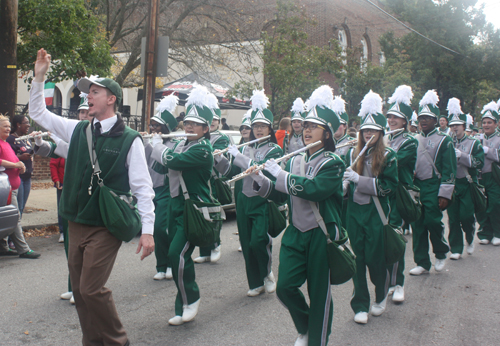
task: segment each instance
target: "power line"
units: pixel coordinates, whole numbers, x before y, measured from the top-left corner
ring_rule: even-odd
[[[393,16],[369,0],[364,0],[366,1],[373,6],[405,27],[423,38],[439,46],[451,52],[461,56],[467,57],[462,54],[443,45],[427,37],[410,27]]]

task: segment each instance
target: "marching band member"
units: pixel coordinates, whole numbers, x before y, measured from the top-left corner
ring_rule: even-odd
[[[488,199],[488,205],[485,216],[480,221],[482,229],[477,233],[481,244],[485,245],[491,243],[496,246],[500,245],[500,186],[499,181],[495,179],[495,175],[494,170],[498,171],[500,148],[500,133],[497,127],[499,120],[499,115],[496,103],[492,101],[483,108],[482,113],[482,126],[484,133],[484,137],[482,141],[485,158],[484,165],[482,169],[481,183],[485,188]]]
[[[305,110],[304,109],[304,103],[301,98],[297,98],[294,102],[291,111],[292,114],[291,118],[292,134],[291,134],[288,142],[284,144],[284,153],[287,154],[295,151],[303,147],[304,147],[303,135],[303,131],[302,122],[303,124]]]
[[[170,244],[168,256],[172,268],[172,272],[178,291],[175,303],[175,316],[168,321],[170,325],[180,325],[194,319],[198,311],[200,300],[199,288],[195,280],[195,273],[194,264],[191,256],[195,247],[187,240],[184,230],[184,209],[185,199],[181,187],[181,179],[183,179],[190,197],[194,199],[210,203],[212,199],[209,184],[213,163],[212,148],[209,141],[210,135],[209,131],[213,116],[212,112],[206,105],[208,91],[204,86],[196,85],[189,95],[186,105],[187,111],[184,120],[184,128],[186,133],[196,135],[180,142],[172,149],[160,143],[153,143],[152,158],[169,169],[170,199],[168,211],[169,216],[168,233]]]
[[[437,129],[436,126],[440,113],[437,105],[439,100],[437,93],[433,90],[428,90],[419,103],[418,121],[422,132],[416,137],[419,142],[415,175],[415,184],[420,190],[420,198],[422,205],[422,214],[419,220],[412,224],[413,234],[413,244],[414,260],[417,266],[409,271],[410,275],[420,275],[429,271],[431,267],[431,263],[429,255],[429,237],[432,244],[433,250],[436,257],[435,268],[437,272],[444,270],[446,255],[449,251],[449,247],[444,237],[444,226],[442,222],[442,211],[448,207],[453,195],[456,173],[456,157],[452,139],[447,135]]]
[[[460,100],[456,98],[451,98],[448,102],[449,123],[454,141],[457,161],[457,173],[455,187],[455,201],[448,207],[449,229],[449,234],[448,238],[451,249],[450,259],[457,260],[461,257],[464,245],[463,238],[464,232],[467,243],[467,252],[470,256],[474,250],[474,246],[473,242],[474,238],[475,228],[474,205],[471,197],[469,185],[473,182],[477,183],[478,169],[482,169],[484,162],[484,154],[480,141],[465,134],[465,130],[469,127],[468,125],[472,118],[468,121],[467,115],[463,114],[460,105]]]
[[[413,179],[417,154],[418,141],[407,131],[407,126],[412,117],[411,101],[413,94],[411,87],[404,85],[400,85],[389,99],[390,106],[386,116],[391,131],[400,129],[403,131],[388,135],[388,145],[397,153],[398,175],[398,180],[406,188],[413,186]],[[392,301],[397,302],[403,302],[405,298],[404,293],[404,274],[405,264],[404,253],[400,260],[388,267],[391,280],[388,294],[392,294]],[[390,197],[391,212],[390,219],[390,224],[401,228],[408,226],[401,216],[397,209],[396,196],[394,195]]]
[[[153,201],[155,205],[155,216],[154,233],[155,247],[156,267],[157,273],[153,276],[153,280],[172,279],[172,269],[168,260],[169,242],[168,230],[169,220],[168,207],[170,203],[170,192],[168,170],[151,157],[153,147],[149,140],[144,139],[146,158],[148,162],[149,171],[153,184],[153,188],[155,192],[155,197]],[[162,134],[168,134],[174,131],[178,124],[174,114],[176,108],[178,103],[178,97],[173,95],[169,95],[162,99],[157,108],[157,113],[151,118],[150,129],[151,133]],[[167,138],[163,140],[159,138],[155,138],[155,144],[160,142],[169,149],[173,149],[178,142],[175,138]]]
[[[377,94],[371,91],[363,99],[359,115],[362,117],[357,147],[350,150],[347,156],[347,164],[351,165],[371,138],[367,152],[351,167],[347,168],[344,175],[349,193],[347,220],[347,229],[352,248],[356,256],[356,273],[353,278],[354,286],[354,293],[350,303],[355,314],[354,321],[363,324],[367,323],[370,300],[366,276],[366,267],[368,267],[370,278],[375,287],[375,302],[371,308],[371,314],[378,317],[385,311],[389,277],[385,262],[383,221],[376,204],[380,204],[385,218],[389,217],[390,207],[390,197],[395,193],[398,181],[397,155],[393,150],[385,146],[383,137],[387,119],[382,115],[382,98]]]
[[[341,186],[345,165],[341,158],[333,153],[335,147],[333,135],[339,126],[340,120],[336,113],[329,108],[333,98],[332,89],[325,84],[314,91],[307,103],[308,114],[304,121],[304,141],[306,145],[321,141],[320,145],[311,148],[304,154],[299,154],[291,158],[284,171],[273,159],[266,162],[264,169],[275,177],[277,181],[273,182],[260,174],[260,178],[252,175],[261,185],[258,191],[260,196],[282,202],[286,197],[290,209],[289,224],[282,238],[277,289],[278,298],[288,309],[299,335],[295,345],[300,346],[326,345],[331,331],[333,311],[330,282],[330,269],[328,263],[325,234],[318,223],[313,210],[313,205],[319,212],[332,239],[338,239],[342,227],[340,218],[342,201]],[[299,288],[307,281],[310,306]]]
[[[438,120],[439,126],[439,131],[440,131],[445,134],[451,136],[451,129],[452,128],[448,127],[448,118],[445,114],[441,114],[443,115],[440,115]]]
[[[409,126],[409,131],[413,134],[418,134],[419,130],[418,123],[418,117],[414,110],[413,112]]]
[[[212,110],[213,114],[213,119],[210,128],[210,140],[213,150],[222,150],[227,148],[230,143],[229,137],[219,131],[219,128],[221,113],[218,103],[217,97],[212,94],[208,94],[208,108]],[[221,250],[220,237],[213,246],[200,248],[200,256],[194,259],[194,263],[199,263],[210,262],[215,263],[221,258]],[[218,173],[213,167],[210,182],[212,195],[216,200],[218,197],[215,188],[215,179],[219,179]]]
[[[336,147],[348,143],[356,138],[351,137],[347,132],[348,123],[349,119],[345,109],[345,102],[341,96],[335,96],[332,106],[333,111],[340,117],[340,125],[334,135],[334,140]],[[335,154],[339,155],[345,162],[346,158],[346,155],[349,149],[354,146],[349,145],[335,150]]]

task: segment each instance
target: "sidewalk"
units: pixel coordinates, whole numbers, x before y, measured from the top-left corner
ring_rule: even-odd
[[[52,188],[45,189],[31,190],[26,205],[21,222],[23,229],[40,228],[52,225],[57,225],[58,220],[57,217],[57,196],[55,188],[51,187]],[[50,182],[50,180],[38,180],[31,183]]]

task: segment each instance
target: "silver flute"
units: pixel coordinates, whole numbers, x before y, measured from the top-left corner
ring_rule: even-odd
[[[18,137],[15,139],[15,143],[16,142],[24,140],[34,139],[34,138],[39,136],[44,137],[49,137],[50,135],[50,133],[48,132],[42,132],[44,133],[37,134],[33,134],[33,133],[23,136]]]
[[[255,139],[251,141],[238,145],[235,147],[238,149],[245,146],[256,143],[263,140],[267,139],[271,137],[270,135],[266,136],[261,138]],[[229,147],[225,149],[224,149],[217,153],[217,155],[221,155],[227,153],[229,149]]]
[[[170,138],[187,137],[194,137],[198,135],[194,134],[178,133],[173,133],[171,134],[161,134],[161,138]],[[152,138],[153,136],[153,134],[149,134],[145,135],[142,135],[143,138]]]

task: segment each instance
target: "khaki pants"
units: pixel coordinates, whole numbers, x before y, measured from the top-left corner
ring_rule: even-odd
[[[83,335],[82,343],[86,346],[103,345],[124,345],[128,343],[127,335],[119,319],[111,292],[108,288],[104,287],[109,277],[122,242],[115,237],[104,227],[87,225],[69,222],[69,248],[68,263],[73,293]]]

